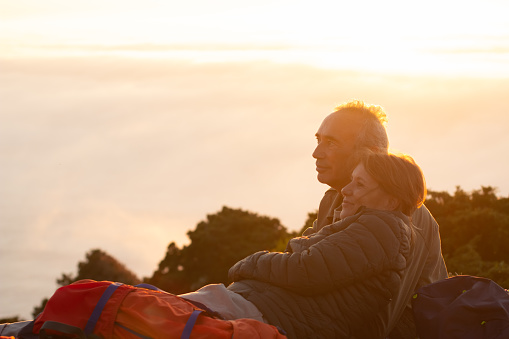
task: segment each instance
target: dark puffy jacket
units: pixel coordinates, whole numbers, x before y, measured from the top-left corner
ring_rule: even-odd
[[[235,282],[227,288],[242,295],[257,306],[269,323],[280,327],[286,331],[289,338],[380,338],[386,329],[381,327],[376,320],[379,315],[398,292],[410,249],[412,231],[408,218],[399,212],[389,212],[362,208],[358,213],[343,220],[325,227],[319,232],[308,237],[302,237],[291,239],[285,253],[263,251],[255,253],[240,261],[229,270],[229,278]]]

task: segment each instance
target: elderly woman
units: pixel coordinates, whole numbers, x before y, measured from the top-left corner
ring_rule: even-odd
[[[341,213],[341,220],[328,226],[308,237],[300,237],[290,240],[285,252],[257,252],[236,263],[229,271],[229,276],[233,283],[226,289],[217,285],[209,285],[183,297],[200,302],[230,318],[248,317],[258,319],[283,329],[289,338],[386,338],[403,311],[397,308],[392,301],[399,298],[410,298],[416,286],[411,283],[403,284],[403,280],[416,281],[406,274],[412,275],[414,232],[410,216],[424,201],[426,194],[425,182],[421,170],[409,156],[389,154],[369,153],[362,158],[353,172],[351,181],[341,192],[344,197]],[[221,301],[222,295],[230,296],[229,305]]]

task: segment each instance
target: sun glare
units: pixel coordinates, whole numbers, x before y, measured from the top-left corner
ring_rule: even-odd
[[[433,2],[422,6],[406,1],[362,1],[354,2],[320,1],[282,1],[240,4],[230,1],[223,1],[213,6],[206,2],[197,2],[194,6],[155,2],[142,7],[135,1],[129,1],[121,7],[110,5],[93,7],[85,6],[81,3],[56,7],[54,11],[40,6],[31,11],[23,9],[21,5],[2,15],[4,29],[0,39],[0,47],[5,57],[41,55],[49,56],[86,55],[116,55],[132,57],[184,59],[200,62],[265,60],[286,63],[304,63],[325,68],[362,70],[368,71],[425,73],[430,72],[483,72],[507,75],[509,71],[509,25],[503,16],[509,5],[495,1],[483,2],[482,8],[457,1]],[[491,15],[479,15],[480,10]],[[54,0],[48,6],[60,3]]]

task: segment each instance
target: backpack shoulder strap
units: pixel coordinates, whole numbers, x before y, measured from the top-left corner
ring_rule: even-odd
[[[181,335],[181,339],[189,339],[193,328],[200,313],[204,311],[198,309],[193,311],[188,320]]]
[[[113,283],[108,286],[101,296],[92,313],[84,329],[84,333],[88,335],[89,334],[93,333],[95,326],[100,317],[103,310],[106,304],[118,287],[122,285],[121,283]]]

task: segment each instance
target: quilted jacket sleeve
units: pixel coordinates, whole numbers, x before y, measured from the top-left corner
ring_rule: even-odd
[[[312,238],[300,238],[304,246],[308,241],[310,245],[306,250],[295,253],[288,253],[261,251],[249,256],[235,264],[229,271],[229,278],[233,281],[252,279],[266,282],[303,294],[322,294],[331,290],[353,283],[358,280],[366,279],[385,270],[402,271],[406,265],[406,258],[410,244],[410,229],[401,219],[392,214],[379,212],[355,215],[340,222],[350,222],[348,226],[334,224],[325,228]],[[340,226],[341,231],[335,232],[335,226]]]

